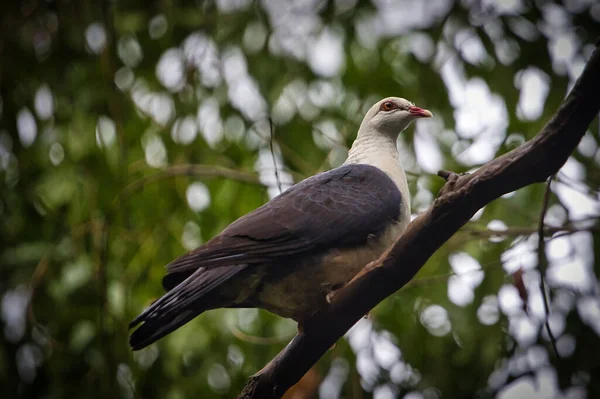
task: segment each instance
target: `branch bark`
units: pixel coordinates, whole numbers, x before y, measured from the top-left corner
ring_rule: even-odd
[[[596,48],[573,89],[555,114],[535,138],[516,149],[493,160],[469,175],[446,174],[447,182],[430,208],[414,220],[398,240],[356,280],[341,291],[332,303],[304,323],[304,332],[295,336],[289,344],[268,364],[260,371],[251,377],[238,398],[280,398],[288,388],[298,381],[339,338],[366,313],[384,299],[398,290],[413,278],[430,256],[481,208],[502,195],[531,184],[544,181],[549,176],[556,173],[566,161],[600,109],[600,49]]]

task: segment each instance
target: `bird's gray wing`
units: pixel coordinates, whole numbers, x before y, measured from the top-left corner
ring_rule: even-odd
[[[167,266],[167,274],[162,282],[166,289],[170,289],[184,280],[201,267],[209,270],[216,267],[244,264],[272,263],[328,248],[356,246],[365,243],[369,235],[378,235],[391,223],[400,219],[401,193],[391,179],[378,168],[368,165],[355,164],[343,166],[314,176],[297,184],[259,208],[235,221],[221,233],[202,246],[175,260]]]

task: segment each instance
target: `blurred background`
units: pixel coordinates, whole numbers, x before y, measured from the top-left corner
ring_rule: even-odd
[[[163,292],[160,281],[166,263],[212,237],[230,223],[299,180],[342,163],[366,109],[385,95],[402,96],[433,112],[433,119],[419,121],[400,136],[398,146],[409,178],[415,216],[430,205],[444,181],[434,175],[441,168],[461,172],[470,171],[532,138],[553,114],[583,68],[600,33],[600,3],[593,0],[462,0],[336,0],[98,1],[30,0],[1,2],[0,11],[0,391],[3,398],[235,398],[249,376],[264,366],[295,335],[296,323],[253,309],[209,311],[149,348],[132,354],[127,345],[127,323]],[[552,184],[546,220],[547,262],[539,256],[537,228],[546,187],[540,183],[509,194],[488,205],[434,255],[412,282],[376,308],[314,366],[287,398],[600,398],[599,201],[600,167],[599,132],[597,119]],[[539,276],[546,277],[549,335]]]

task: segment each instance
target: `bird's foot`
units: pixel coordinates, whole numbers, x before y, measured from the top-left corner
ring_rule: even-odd
[[[327,304],[331,304],[336,296],[337,296],[344,290],[351,285],[362,276],[371,271],[380,265],[380,262],[374,261],[368,264],[355,275],[352,279],[342,286],[336,289],[333,289],[327,293],[326,298]]]
[[[469,173],[458,173],[450,171],[444,170],[439,170],[437,175],[445,179],[446,183],[440,191],[439,196],[449,193],[454,191],[456,187],[456,184],[461,176],[465,176]]]
[[[334,298],[339,292],[340,291],[348,285],[345,285],[345,286],[337,290],[334,290],[332,291],[327,294],[326,299],[328,304],[331,304]],[[365,319],[371,320],[372,318],[371,314],[372,313],[368,312],[362,317]],[[300,324],[298,327],[300,333]],[[332,346],[331,350],[333,348]]]
[[[341,288],[337,290],[332,290],[328,293],[326,295],[326,300],[328,304],[330,304],[332,303],[334,298],[336,294]]]
[[[338,296],[340,292],[344,290],[349,285],[352,280],[351,281],[345,284],[338,288],[332,289],[328,292],[326,296],[326,300],[328,304],[331,304],[336,296]]]

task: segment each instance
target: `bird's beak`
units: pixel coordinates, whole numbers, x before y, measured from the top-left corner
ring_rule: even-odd
[[[428,118],[428,117],[432,117],[434,115],[428,110],[424,109],[414,106],[413,106],[409,108],[409,113],[413,116],[421,118],[423,117]]]

